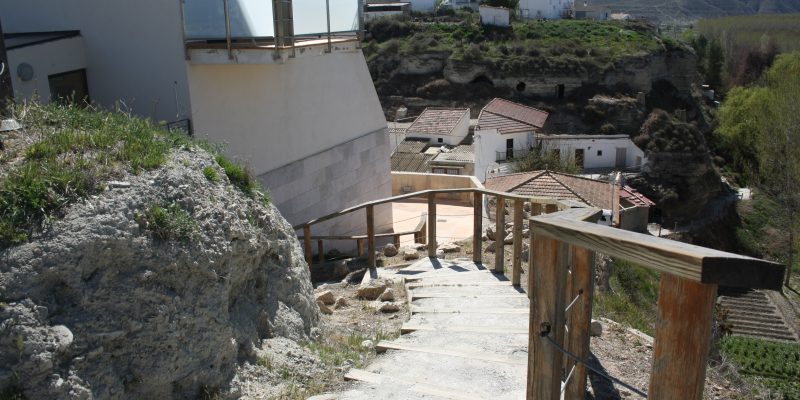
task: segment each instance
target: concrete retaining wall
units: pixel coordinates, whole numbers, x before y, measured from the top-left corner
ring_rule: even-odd
[[[397,195],[424,190],[435,189],[478,188],[485,188],[474,176],[435,174],[403,172],[393,172],[391,174],[392,196]],[[455,200],[463,202],[468,204],[472,204],[473,194],[465,193],[460,193],[456,194],[440,194],[436,197],[440,199]]]
[[[258,176],[259,181],[269,190],[274,203],[289,222],[294,225],[372,200],[390,197],[392,185],[390,173],[388,136],[384,128],[340,145],[289,164]],[[366,235],[366,216],[363,210],[312,226],[312,235]],[[391,205],[375,206],[375,225],[377,233],[392,232],[392,214]],[[326,249],[337,248],[343,251],[355,249],[355,241],[325,241]]]

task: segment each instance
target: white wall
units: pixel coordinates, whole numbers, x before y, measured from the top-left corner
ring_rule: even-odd
[[[505,27],[509,27],[509,10],[500,8],[480,6],[479,10],[481,21],[483,25],[491,25]]]
[[[423,12],[433,12],[435,5],[435,0],[410,0],[411,6],[412,11]]]
[[[626,168],[632,168],[636,166],[636,156],[641,157],[642,163],[645,164],[644,152],[637,147],[628,137],[623,138],[610,138],[606,139],[600,138],[569,138],[549,139],[543,140],[543,148],[547,150],[558,148],[562,156],[574,157],[574,151],[577,149],[584,149],[584,169],[605,168],[615,168],[616,158],[616,148],[626,148]],[[598,151],[602,153],[598,156]]]
[[[403,15],[403,11],[375,11],[371,12],[364,12],[363,14],[365,22],[384,17],[396,15]]]
[[[465,112],[453,130],[451,135],[438,135],[416,132],[410,129],[406,130],[405,137],[410,138],[421,138],[428,139],[431,144],[445,144],[453,146],[459,145],[467,135],[469,131],[469,112],[465,111]],[[438,141],[442,138],[442,142]]]
[[[86,46],[87,76],[90,95],[92,100],[106,106],[111,106],[120,99],[137,114],[152,117],[157,120],[173,120],[188,117],[190,108],[180,17],[180,1],[150,0],[127,1],[123,0],[1,0],[0,5],[4,33],[65,30],[80,30]]]
[[[14,94],[17,99],[29,99],[37,94],[40,102],[47,104],[50,100],[51,94],[49,86],[48,76],[55,74],[87,68],[84,42],[80,35],[50,42],[9,50],[7,53]],[[17,69],[20,63],[27,63],[33,67],[34,73],[33,78],[28,81],[22,81],[17,74]],[[90,90],[90,99],[92,95]]]
[[[526,18],[535,19],[539,18],[554,19],[560,19],[563,11],[567,6],[571,5],[571,0],[520,0],[519,5],[519,12],[520,18]]]
[[[291,59],[285,64],[241,65],[192,65],[188,66],[191,85],[192,112],[196,136],[207,136],[213,141],[227,142],[227,154],[248,161],[256,174],[261,174],[375,131],[386,129],[387,125],[362,52],[355,51],[346,53],[333,53],[320,56]]]

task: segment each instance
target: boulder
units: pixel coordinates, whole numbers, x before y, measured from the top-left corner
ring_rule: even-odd
[[[402,255],[404,260],[409,261],[407,260],[412,260],[419,259],[419,254],[416,248],[411,246],[403,246],[400,251]]]
[[[347,307],[349,304],[348,300],[344,297],[340,297],[335,301],[334,305],[334,309],[339,309],[345,307]]]
[[[326,305],[331,305],[335,303],[335,297],[332,291],[328,290],[325,291],[317,294],[316,296],[316,300],[321,302]]]
[[[495,229],[492,225],[490,225],[486,228],[485,233],[487,238],[492,241],[496,240]]]
[[[603,331],[603,326],[601,322],[597,320],[592,320],[590,330],[590,335],[594,337],[598,337],[602,335]]]
[[[495,248],[495,243],[491,242],[493,243],[488,243],[487,246],[484,251],[486,253],[495,253],[496,249]]]
[[[373,349],[375,346],[374,342],[371,340],[368,339],[361,342],[361,347],[364,349]]]
[[[383,250],[383,254],[387,257],[393,257],[397,255],[398,254],[398,250],[395,246],[394,244],[390,243],[384,246]]]
[[[387,283],[383,281],[377,280],[373,280],[366,284],[362,284],[357,291],[357,297],[368,300],[374,300],[378,299],[381,294],[387,289]]]
[[[333,314],[333,310],[332,310],[326,305],[321,301],[318,300],[317,303],[318,306],[320,311],[324,314],[328,315]]]
[[[531,202],[524,202],[523,205],[523,211],[526,213],[530,213],[531,211]]]
[[[395,294],[393,289],[391,288],[387,288],[379,297],[380,300],[385,302],[386,301],[394,301],[395,299]]]
[[[392,302],[382,303],[381,306],[377,309],[381,312],[386,313],[392,313],[397,312],[401,309],[400,308],[399,304]]]
[[[335,262],[333,268],[334,272],[333,272],[335,277],[342,277],[347,276],[350,272],[349,268],[347,264],[346,260],[339,260]]]
[[[461,247],[454,243],[447,243],[438,247],[438,250],[440,250],[445,253],[456,253],[461,251]]]
[[[506,235],[503,241],[505,245],[512,244],[513,244],[513,233],[510,233]]]

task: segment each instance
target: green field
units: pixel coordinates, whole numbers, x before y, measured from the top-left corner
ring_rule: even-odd
[[[739,372],[753,381],[757,386],[761,386],[766,393],[762,393],[770,398],[785,399],[800,399],[800,344],[781,343],[741,337],[727,337],[721,341],[721,351],[736,364]]]

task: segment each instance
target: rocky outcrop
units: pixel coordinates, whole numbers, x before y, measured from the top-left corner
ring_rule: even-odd
[[[0,252],[0,390],[17,385],[31,399],[99,398],[104,399],[151,398],[195,398],[202,389],[226,387],[234,375],[238,360],[251,358],[259,339],[280,336],[296,340],[305,339],[319,318],[306,263],[293,230],[275,207],[255,201],[230,184],[211,154],[195,149],[174,151],[164,168],[122,178],[131,184],[115,187],[69,207],[64,216],[37,239]],[[178,204],[193,220],[191,239],[184,242],[159,239],[152,235],[143,216],[155,204]],[[218,168],[221,182],[213,183],[202,172],[204,167]]]

